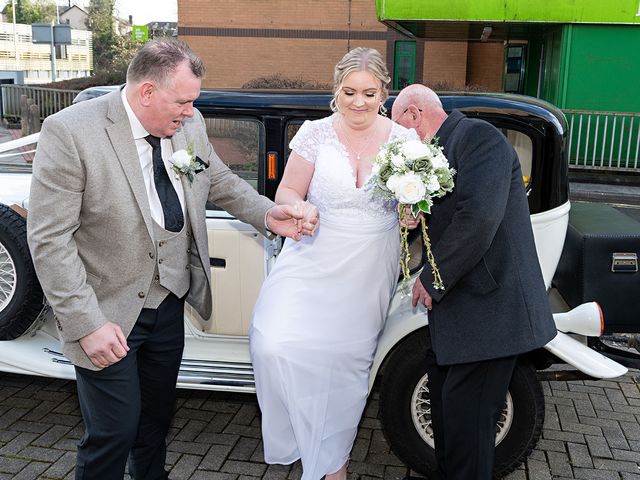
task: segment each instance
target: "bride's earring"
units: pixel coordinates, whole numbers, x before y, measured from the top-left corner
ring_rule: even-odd
[[[384,105],[383,102],[380,102],[379,109],[379,114],[382,116],[387,117],[387,109]]]

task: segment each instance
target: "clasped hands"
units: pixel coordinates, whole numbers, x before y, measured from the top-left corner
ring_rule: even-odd
[[[301,239],[303,235],[313,236],[319,224],[319,214],[316,206],[306,201],[299,201],[292,205],[276,205],[267,212],[267,227],[273,232],[279,235],[292,238],[297,241]]]

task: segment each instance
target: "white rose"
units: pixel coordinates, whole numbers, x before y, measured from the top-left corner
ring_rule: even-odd
[[[405,161],[403,156],[401,155],[393,155],[391,158],[391,162],[395,167],[400,168],[404,167],[405,165]]]
[[[428,182],[426,186],[426,189],[430,192],[435,192],[439,190],[440,189],[440,185],[438,179],[436,175],[431,175],[428,180]]]
[[[448,168],[448,162],[446,158],[442,153],[440,150],[437,155],[436,154],[432,160],[432,164],[434,169],[443,168]]]
[[[423,199],[426,193],[426,188],[420,177],[414,173],[408,173],[403,175],[398,179],[395,192],[396,196],[400,203],[405,204],[414,204]]]
[[[396,189],[399,181],[401,177],[396,174],[392,174],[389,178],[386,183],[387,188],[391,191],[391,192],[396,193]]]
[[[381,167],[378,163],[374,163],[372,167],[372,173],[373,175],[377,175],[380,171]]]
[[[192,157],[185,149],[174,152],[172,156],[172,162],[176,167],[181,168],[187,166],[191,163]]]
[[[429,150],[429,146],[425,144],[418,140],[411,140],[406,142],[401,146],[401,150],[405,157],[409,160],[413,160],[424,157],[429,156],[430,152]]]

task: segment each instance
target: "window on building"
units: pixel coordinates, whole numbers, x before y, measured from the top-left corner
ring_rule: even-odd
[[[504,92],[523,94],[524,85],[525,63],[526,45],[507,45],[505,55],[505,65],[504,88]]]
[[[394,74],[393,89],[401,89],[408,85],[415,83],[416,46],[416,43],[412,41],[397,41],[395,44],[394,69]]]

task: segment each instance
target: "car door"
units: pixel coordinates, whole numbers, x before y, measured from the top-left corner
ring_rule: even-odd
[[[265,238],[250,225],[244,223],[213,204],[208,204],[206,222],[208,233],[210,264],[212,281],[213,315],[206,329],[198,332],[207,335],[246,336],[250,325],[253,308],[262,283],[278,250],[278,240],[271,241]],[[264,174],[266,153],[265,126],[259,117],[232,117],[205,113],[205,121],[209,139],[214,149],[224,163],[259,192],[264,192]],[[195,328],[201,328],[197,313],[189,306],[185,313]]]

